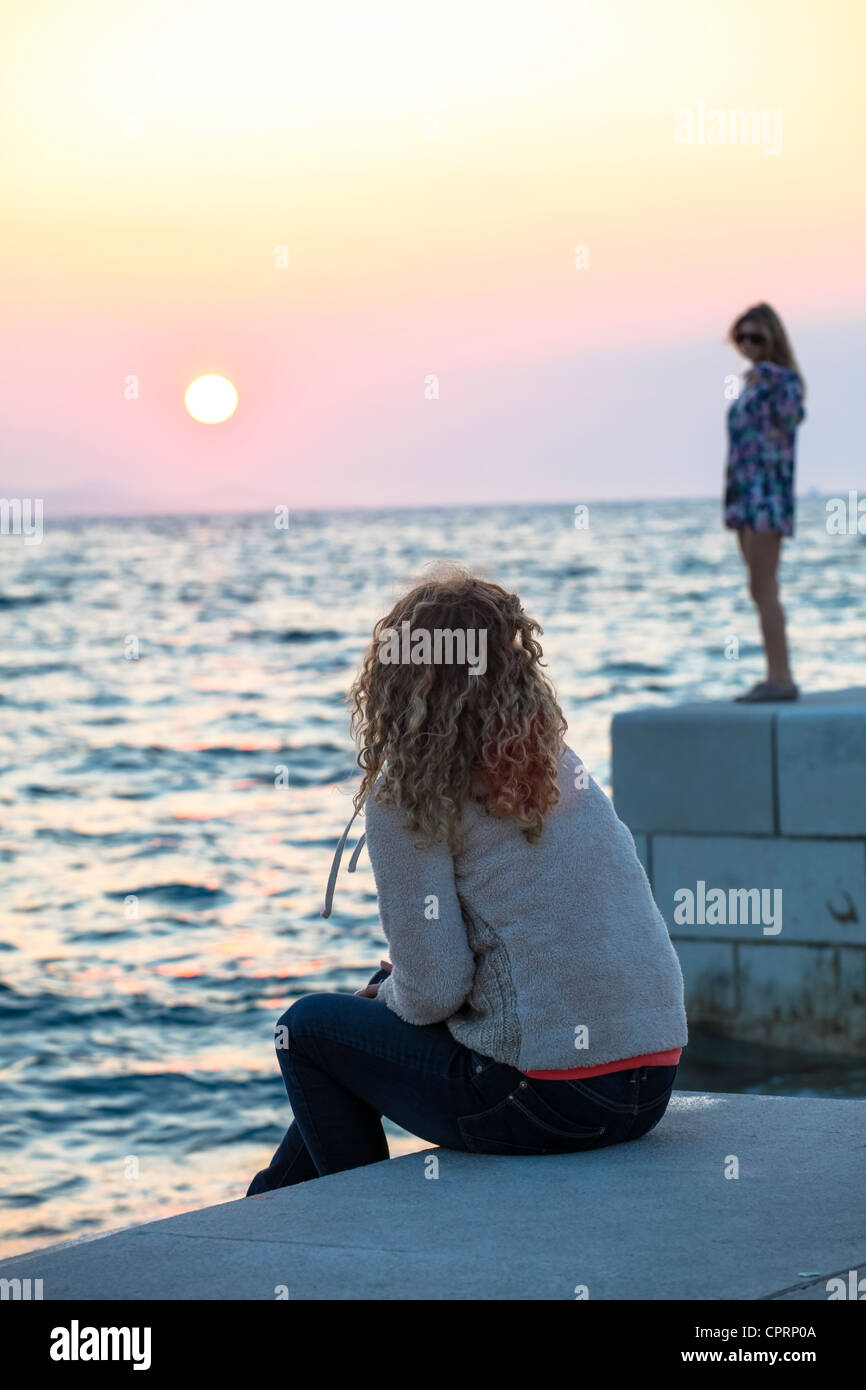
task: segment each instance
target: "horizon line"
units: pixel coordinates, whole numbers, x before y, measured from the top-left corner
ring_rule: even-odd
[[[577,503],[573,498],[557,500],[527,500],[472,502],[430,502],[377,504],[373,503],[359,503],[346,506],[317,505],[288,508],[289,515],[339,515],[377,512],[507,510],[520,508],[537,510],[586,505],[623,507],[631,505],[708,502],[720,502],[719,494],[672,495],[623,498],[588,497]],[[222,516],[261,516],[285,504],[278,503],[273,507],[225,507],[202,511],[190,509],[89,512],[70,511],[54,515],[57,521],[117,521],[143,519],[206,518]],[[796,495],[798,502],[824,500],[838,495],[839,489],[826,493],[811,489],[805,493]]]

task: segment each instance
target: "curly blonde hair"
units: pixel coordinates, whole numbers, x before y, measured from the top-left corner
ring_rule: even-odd
[[[353,804],[359,810],[381,775],[376,801],[402,809],[406,828],[428,846],[444,841],[456,852],[463,843],[460,821],[464,803],[473,799],[491,814],[517,823],[531,844],[540,839],[545,815],[558,801],[557,771],[567,727],[550,680],[542,669],[541,626],[525,613],[518,596],[461,568],[448,565],[412,587],[378,623],[349,693],[351,728],[359,750],[357,761],[364,774]],[[468,664],[437,664],[434,660],[392,665],[382,659],[383,643],[407,621],[413,632],[443,630],[485,633],[486,670],[472,674]]]

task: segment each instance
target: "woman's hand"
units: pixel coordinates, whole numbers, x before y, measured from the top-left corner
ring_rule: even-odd
[[[362,989],[355,992],[355,997],[360,997],[377,998],[379,987],[379,983],[370,983]],[[387,960],[380,960],[380,969],[390,974],[393,968],[391,962]]]

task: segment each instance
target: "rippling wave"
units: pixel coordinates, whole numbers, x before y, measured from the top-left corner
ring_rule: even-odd
[[[331,919],[318,916],[332,848],[350,814],[355,777],[344,695],[373,624],[426,561],[450,556],[516,589],[545,628],[544,647],[576,747],[603,786],[609,783],[609,724],[614,712],[638,704],[729,697],[761,675],[757,632],[733,538],[722,530],[714,502],[591,505],[589,530],[575,531],[572,505],[297,515],[286,533],[251,515],[55,523],[37,548],[4,536],[0,545],[0,815],[0,1023],[3,1033],[0,1153],[8,1179],[3,1199],[7,1252],[238,1196],[281,1136],[289,1114],[272,1049],[272,1023],[292,999],[312,990],[354,990],[367,980],[383,952],[371,872],[364,856],[354,877],[341,876]],[[820,498],[801,503],[798,533],[782,575],[799,680],[808,688],[861,683],[865,647],[863,538],[828,537]],[[740,660],[725,660],[726,640],[740,637]]]

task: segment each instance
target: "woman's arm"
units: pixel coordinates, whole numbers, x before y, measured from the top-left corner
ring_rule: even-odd
[[[750,374],[757,388],[756,405],[766,428],[794,429],[802,420],[804,415],[802,384],[796,374],[783,371],[773,364],[763,362],[756,365]]]
[[[402,811],[376,805],[371,795],[365,809],[368,852],[376,883],[381,923],[390,948],[392,972],[379,986],[378,997],[409,1024],[424,1025],[444,1021],[459,1009],[472,989],[476,961],[469,946],[464,919],[455,884],[453,857],[445,846],[418,851],[412,835],[404,829]]]

